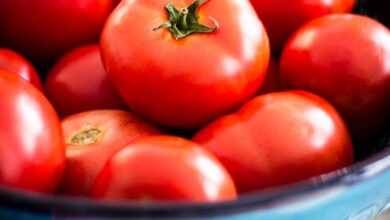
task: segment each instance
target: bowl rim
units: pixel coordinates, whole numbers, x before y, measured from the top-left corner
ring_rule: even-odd
[[[205,204],[182,203],[166,202],[158,202],[151,204],[146,204],[126,202],[119,202],[95,201],[85,198],[74,198],[62,196],[55,196],[23,191],[4,187],[0,187],[0,210],[5,207],[14,210],[21,210],[33,213],[50,213],[50,215],[57,215],[64,216],[71,215],[84,216],[135,217],[147,217],[151,218],[156,217],[162,218],[189,217],[215,217],[244,212],[249,212],[256,209],[258,211],[283,205],[285,200],[292,201],[316,193],[332,189],[339,186],[350,185],[363,182],[382,174],[386,172],[390,172],[390,144],[386,144],[384,149],[380,152],[373,155],[348,167],[341,169],[303,181],[279,187],[264,191],[250,193],[243,195],[237,200],[233,201]]]

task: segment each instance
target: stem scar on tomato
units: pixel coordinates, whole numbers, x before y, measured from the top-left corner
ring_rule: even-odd
[[[213,33],[219,27],[217,21],[214,19],[209,19],[214,23],[214,27],[210,27],[199,23],[198,9],[209,0],[195,0],[190,6],[181,9],[177,9],[173,4],[169,3],[165,6],[165,8],[169,16],[169,20],[152,30],[155,31],[162,29],[168,29],[174,38],[177,40],[184,38],[194,33]]]
[[[78,146],[95,144],[96,143],[103,137],[104,133],[103,129],[102,129],[88,125],[89,126],[84,127],[72,135],[70,137],[67,141],[67,144],[74,145],[78,145]]]

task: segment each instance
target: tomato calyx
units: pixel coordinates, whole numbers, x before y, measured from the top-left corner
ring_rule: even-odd
[[[83,128],[79,131],[74,134],[68,139],[67,144],[83,146],[81,145],[88,145],[97,143],[102,137],[104,135],[104,131],[102,129],[94,127],[88,126],[85,128]]]
[[[181,9],[177,9],[173,4],[169,3],[165,6],[165,8],[169,16],[169,20],[161,25],[152,30],[155,31],[162,29],[168,29],[171,33],[173,37],[177,40],[184,38],[194,33],[213,33],[218,27],[217,22],[213,19],[210,20],[214,23],[214,27],[210,27],[199,23],[198,9],[209,0],[195,0],[190,6]]]

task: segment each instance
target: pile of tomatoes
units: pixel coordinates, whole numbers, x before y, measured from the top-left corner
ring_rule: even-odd
[[[354,143],[375,138],[387,124],[390,112],[390,33],[387,27],[368,17],[351,13],[355,4],[354,0],[174,0],[95,0],[54,1],[50,0],[12,0],[0,2],[0,186],[45,193],[53,193],[106,200],[211,202],[237,199],[239,194],[262,190],[303,180],[349,166],[354,162]]]

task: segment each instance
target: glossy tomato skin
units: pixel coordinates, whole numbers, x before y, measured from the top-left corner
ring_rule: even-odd
[[[101,59],[99,47],[96,44],[75,49],[63,56],[51,70],[45,83],[46,92],[49,98],[59,113],[64,116],[89,110],[100,109],[116,109],[125,108],[125,104],[119,96],[112,85],[104,68]]]
[[[188,129],[196,128],[206,123],[214,118],[235,108],[257,92],[264,78],[269,60],[269,50],[268,39],[261,23],[250,5],[248,1],[234,0],[227,0],[209,1],[199,9],[200,23],[212,26],[211,19],[217,22],[219,27],[216,32],[208,34],[194,34],[179,40],[174,39],[168,30],[150,31],[164,22],[168,19],[164,7],[168,2],[178,7],[188,6],[193,0],[178,1],[137,0],[135,1],[123,1],[114,11],[110,17],[103,31],[101,43],[103,59],[107,70],[111,78],[130,108],[137,113],[162,125],[175,128]]]
[[[232,176],[239,192],[249,192],[298,181],[350,165],[353,161],[353,149],[348,131],[342,119],[333,107],[323,99],[310,93],[299,91],[290,91],[269,94],[257,97],[245,104],[239,112],[220,118],[196,134],[193,140],[202,145],[219,159]]]
[[[152,136],[140,138],[117,153],[110,159],[97,179],[95,183],[93,196],[99,199],[112,200],[161,201],[214,202],[219,201],[232,200],[236,198],[236,190],[233,182],[230,176],[215,158],[209,153],[196,144],[181,138],[170,136]]]
[[[35,86],[40,90],[42,90],[42,85],[38,74],[33,65],[26,59],[22,56],[15,52],[9,49],[4,48],[0,48],[0,69],[10,72],[14,73],[20,76],[31,83]]]
[[[84,112],[67,117],[62,122],[62,127],[64,132],[65,140],[67,145],[66,152],[67,159],[65,171],[61,186],[61,192],[67,194],[78,196],[86,196],[90,194],[93,183],[96,177],[103,167],[111,155],[136,139],[143,136],[155,134],[159,134],[158,129],[148,124],[129,112],[117,110],[96,110],[94,111]]]
[[[327,99],[342,113],[349,125],[355,137],[359,139],[367,139],[382,129],[389,111],[388,106],[390,75],[390,33],[388,29],[370,18],[357,15],[332,15],[314,20],[301,28],[290,40],[283,52],[280,65],[281,79],[287,87],[311,91]]]
[[[112,0],[74,0],[70,1],[36,0],[32,1],[18,0],[0,1],[0,30],[1,28],[0,41],[7,47],[13,48],[37,63],[44,63],[48,61],[52,61],[70,49],[80,46],[87,43],[92,43],[98,41],[101,30],[106,19],[112,9]]]
[[[315,0],[311,1],[303,0],[250,0],[251,2],[265,26],[270,38],[271,46],[272,50],[276,52],[280,51],[287,40],[301,25],[315,18],[330,14],[351,12],[355,4],[355,0]]]
[[[63,171],[65,160],[65,150],[62,133],[59,120],[54,110],[43,94],[28,82],[12,73],[0,70],[0,103],[2,114],[0,114],[0,185],[9,187],[38,192],[51,192],[55,190],[60,179]]]

